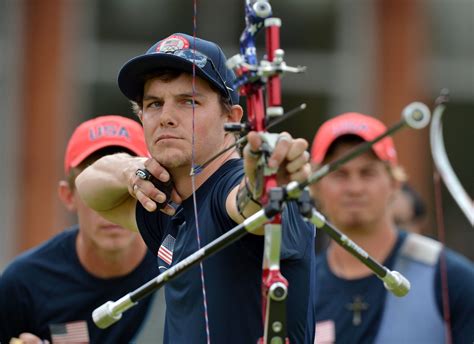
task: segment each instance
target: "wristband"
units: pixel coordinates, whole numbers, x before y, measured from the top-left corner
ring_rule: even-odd
[[[250,189],[248,183],[248,178],[245,177],[245,180],[244,187],[239,189],[237,193],[236,200],[237,209],[240,215],[245,219],[247,218],[243,213],[250,201],[256,204],[261,207],[262,206],[260,202],[254,198],[253,194]]]

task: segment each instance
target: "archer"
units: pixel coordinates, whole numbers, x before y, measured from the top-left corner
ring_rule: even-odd
[[[166,270],[261,209],[261,204],[255,196],[259,183],[256,170],[262,141],[257,133],[249,133],[242,160],[237,151],[231,150],[220,156],[193,178],[188,174],[191,169],[235,142],[234,134],[224,131],[224,123],[240,122],[243,114],[237,91],[231,88],[235,77],[233,72],[225,66],[226,57],[215,43],[179,33],[170,36],[153,45],[145,54],[134,58],[122,67],[118,80],[121,91],[132,101],[144,128],[146,140],[151,157],[147,159],[118,154],[102,158],[85,170],[77,179],[78,191],[85,202],[103,216],[132,230],[139,231],[151,251],[157,254],[160,271]],[[166,285],[167,316],[164,343],[191,343],[211,342],[219,343],[255,343],[262,335],[262,320],[260,295],[263,241],[260,235],[249,235],[202,263],[200,268],[194,267]],[[292,343],[304,343],[310,294],[311,264],[313,257],[314,228],[303,221],[293,202],[288,202],[282,216],[283,234],[281,254],[283,274],[290,283],[287,313],[288,336]],[[280,135],[267,161],[269,167],[277,170],[277,184],[306,180],[310,172],[308,161],[307,142],[284,133]],[[173,190],[164,190],[171,180]],[[166,194],[170,195],[172,203],[168,202]],[[252,234],[263,234],[258,230]]]

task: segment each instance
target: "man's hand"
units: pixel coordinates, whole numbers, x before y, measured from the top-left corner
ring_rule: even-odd
[[[128,187],[129,193],[139,201],[145,209],[151,212],[155,211],[157,208],[157,203],[163,203],[167,201],[165,192],[156,187],[151,181],[141,177],[136,173],[137,169],[127,171],[129,183]],[[144,163],[143,167],[139,167],[143,169],[161,182],[166,183],[170,181],[170,176],[166,169],[159,164],[155,159],[149,158]],[[166,214],[171,215],[175,214],[175,209],[167,203],[163,208],[159,209]],[[173,187],[171,194],[171,199],[173,202],[178,204],[182,202],[180,197]]]
[[[21,334],[20,334],[19,338],[12,338],[9,343],[10,344],[49,344],[49,340],[42,340],[38,337],[30,333],[23,333]]]
[[[255,190],[262,186],[257,184],[257,170],[259,162],[261,158],[261,147],[264,142],[261,137],[257,132],[250,132],[247,137],[248,142],[243,151],[245,176],[239,186],[230,193],[226,203],[226,207],[230,216],[235,222],[240,223],[247,218],[261,209],[261,205],[258,198],[258,194],[260,190]],[[305,180],[310,176],[311,170],[309,162],[309,154],[306,150],[308,146],[308,142],[303,139],[293,139],[289,133],[281,133],[277,140],[274,148],[268,159],[268,167],[276,170],[277,184],[282,185],[288,184],[291,180],[301,182]],[[252,233],[262,235],[264,230],[257,230]]]
[[[296,181],[301,182],[305,180],[310,176],[311,170],[309,162],[309,154],[306,149],[308,148],[308,142],[303,139],[293,139],[289,133],[284,132],[280,134],[272,153],[268,160],[268,167],[277,169],[277,181],[279,185],[287,184],[291,181]],[[243,151],[245,173],[248,178],[251,185],[255,186],[256,170],[259,159],[259,153],[263,140],[257,132],[250,132],[247,137],[248,142]]]

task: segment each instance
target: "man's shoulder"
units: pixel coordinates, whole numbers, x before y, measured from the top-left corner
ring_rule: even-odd
[[[446,261],[448,268],[456,268],[474,271],[474,265],[470,260],[459,253],[445,246],[440,242],[430,237],[414,233],[407,233],[405,238],[400,248],[399,254],[428,265],[434,265],[439,264],[441,253],[445,254]]]
[[[216,183],[224,179],[241,176],[244,172],[243,167],[243,159],[230,159],[223,163],[209,178],[215,183]]]
[[[447,248],[445,249],[447,269],[451,272],[457,274],[461,276],[467,277],[466,274],[470,275],[471,281],[474,281],[474,263],[464,256],[457,252],[451,249]]]
[[[24,252],[13,259],[2,274],[2,280],[4,281],[13,278],[18,278],[22,276],[25,278],[34,278],[33,272],[41,267],[44,268],[49,265],[52,264],[64,263],[64,258],[58,256],[63,256],[64,253],[69,254],[75,254],[75,250],[70,247],[72,242],[73,244],[78,231],[77,225],[58,234],[39,245]]]
[[[215,198],[216,196],[219,201],[228,196],[227,195],[234,187],[240,183],[244,174],[242,159],[231,159],[227,161],[211,174],[207,180],[201,186],[197,192],[198,198],[201,202],[205,198],[210,198],[208,197]]]
[[[408,258],[419,263],[431,266],[435,265],[438,262],[440,253],[443,247],[441,243],[431,238],[415,233],[408,233],[405,235],[402,233],[401,235],[403,242],[399,250],[398,254],[403,257]]]

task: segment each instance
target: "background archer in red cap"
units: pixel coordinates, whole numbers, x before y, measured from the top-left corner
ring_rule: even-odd
[[[8,343],[12,337],[20,337],[14,343],[38,343],[42,340],[62,342],[101,343],[123,343],[145,338],[152,324],[154,341],[160,334],[161,319],[151,317],[146,321],[159,295],[143,301],[134,311],[126,315],[120,324],[106,331],[100,330],[92,323],[91,314],[96,306],[112,297],[119,297],[129,290],[137,287],[157,275],[156,257],[148,251],[140,236],[108,221],[84,204],[76,191],[74,182],[78,174],[86,167],[104,155],[122,152],[144,157],[148,155],[141,125],[135,121],[121,116],[101,116],[85,122],[76,128],[68,143],[64,161],[65,179],[58,183],[58,195],[67,209],[77,214],[78,224],[62,232],[41,245],[17,257],[7,268],[0,279],[0,343]]]
[[[384,264],[389,269],[399,271],[411,282],[411,289],[407,296],[398,298],[387,292],[380,280],[363,264],[334,242],[317,257],[315,305],[316,315],[316,336],[319,343],[445,343],[445,338],[452,338],[454,343],[466,343],[474,340],[474,288],[474,267],[468,260],[448,249],[444,249],[438,241],[413,233],[408,233],[394,225],[392,202],[406,176],[398,164],[396,151],[392,139],[388,137],[373,146],[371,150],[351,160],[313,185],[311,191],[320,209],[336,227],[362,247],[368,254]],[[317,131],[312,145],[311,158],[314,168],[339,158],[362,142],[372,140],[387,130],[384,124],[372,117],[356,113],[346,113],[326,121]],[[441,270],[444,253],[448,272]],[[446,293],[441,291],[444,282],[449,286]]]

